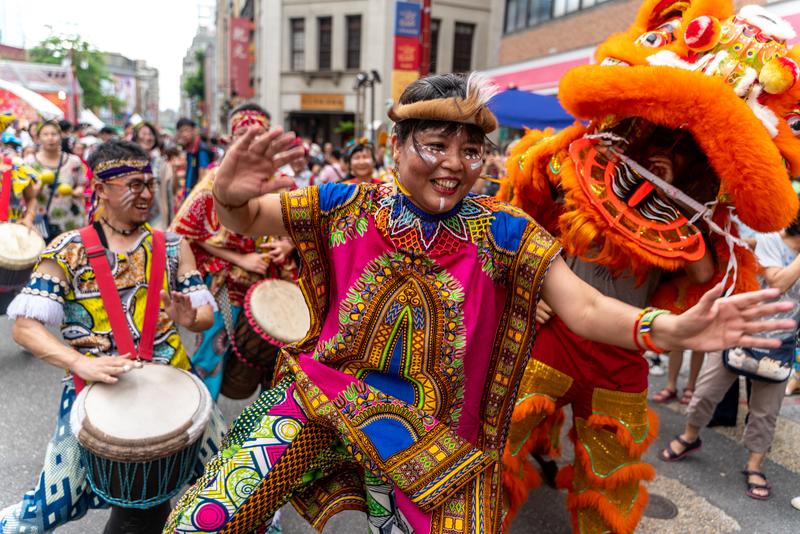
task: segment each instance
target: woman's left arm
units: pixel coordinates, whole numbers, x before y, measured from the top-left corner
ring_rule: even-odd
[[[714,351],[737,346],[775,348],[780,345],[780,340],[753,336],[757,333],[774,330],[791,330],[797,326],[793,320],[762,320],[762,318],[792,309],[793,304],[789,302],[765,302],[778,296],[778,290],[768,289],[721,298],[723,289],[721,284],[706,293],[694,307],[679,315],[661,314],[652,323],[652,343],[665,350],[688,349],[703,351]],[[573,332],[587,339],[631,349],[637,349],[637,341],[642,345],[641,337],[634,338],[634,326],[641,310],[612,298],[605,296],[574,274],[560,257],[555,259],[543,284],[542,297]]]
[[[168,292],[162,292],[162,298],[165,303],[166,311],[175,322],[193,332],[201,332],[211,327],[214,321],[212,305],[204,304],[196,308],[193,307],[188,296],[176,291]],[[194,256],[186,239],[181,239],[178,272],[178,277],[197,270]]]

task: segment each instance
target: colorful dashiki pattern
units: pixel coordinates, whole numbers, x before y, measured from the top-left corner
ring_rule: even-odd
[[[448,214],[425,214],[391,186],[328,184],[282,194],[284,222],[303,259],[301,282],[313,319],[308,337],[284,351],[283,379],[238,418],[220,454],[207,466],[206,473],[177,505],[165,532],[214,532],[225,526],[227,532],[249,532],[261,526],[288,497],[317,530],[335,513],[349,508],[367,512],[372,532],[497,532],[502,527],[503,503],[499,465],[516,390],[533,343],[535,307],[542,281],[560,247],[554,239],[520,211],[489,197],[469,196]],[[243,468],[253,475],[240,493],[236,482]]]
[[[27,285],[8,307],[8,318],[28,317],[49,325],[60,325],[63,337],[73,348],[87,355],[98,356],[117,353],[108,318],[78,231],[72,231],[61,235],[42,253],[42,259],[54,260],[64,272],[61,279],[35,271]],[[0,511],[0,534],[43,534],[81,517],[90,509],[106,507],[106,503],[92,492],[80,454],[79,444],[69,425],[70,414],[76,395],[73,380],[69,376],[64,383],[55,432],[47,448],[43,466],[34,489],[25,493],[20,501]],[[145,225],[141,237],[126,255],[106,252],[134,341],[138,344],[143,323],[151,257],[152,237],[150,226]],[[196,270],[178,275],[180,236],[167,233],[166,238],[167,266],[164,282],[173,290],[188,294],[194,307],[214,302]],[[154,361],[189,370],[189,362],[175,325],[164,311],[162,303],[154,346]],[[226,426],[221,413],[215,406],[199,452],[197,472],[218,450]]]
[[[29,283],[9,307],[9,317],[32,316],[48,324],[60,324],[63,339],[78,351],[88,355],[101,355],[116,354],[117,350],[103,302],[78,231],[70,231],[59,236],[42,252],[41,259],[52,259],[63,269],[63,277],[58,282],[35,271]],[[146,224],[140,238],[127,253],[117,255],[107,250],[107,256],[135,342],[139,341],[146,300],[151,256],[152,236],[150,226]],[[204,303],[211,304],[211,298],[197,271],[178,276],[180,235],[166,233],[167,259],[166,277],[171,289],[189,294],[196,306]],[[166,313],[162,302],[158,321],[154,349],[154,361],[171,364],[182,369],[189,370],[189,361],[175,325]],[[46,297],[58,308],[63,307],[63,315],[54,320],[54,315],[46,312],[47,303],[31,297]]]

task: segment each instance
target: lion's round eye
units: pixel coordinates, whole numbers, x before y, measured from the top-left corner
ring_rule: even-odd
[[[637,39],[636,43],[644,46],[656,48],[663,46],[668,43],[666,37],[663,32],[656,31],[652,31],[644,34]]]
[[[791,130],[794,135],[800,137],[800,113],[790,113],[786,118],[787,123]]]

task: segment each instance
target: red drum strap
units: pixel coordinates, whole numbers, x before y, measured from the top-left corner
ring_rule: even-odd
[[[160,305],[160,297],[166,266],[166,245],[164,233],[157,230],[152,230],[152,252],[143,327],[138,351],[134,343],[104,248],[94,227],[89,225],[79,231],[100,292],[118,350],[122,354],[130,353],[132,359],[152,360],[155,333]],[[73,375],[77,393],[86,385],[79,376]],[[162,283],[152,283],[159,280]]]
[[[10,204],[10,198],[12,186],[12,174],[10,169],[2,173],[2,183],[0,191],[0,222],[7,222],[9,218]]]

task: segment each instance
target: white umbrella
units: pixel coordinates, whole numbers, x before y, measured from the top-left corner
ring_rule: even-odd
[[[18,84],[5,80],[0,79],[0,88],[14,94],[29,105],[46,120],[59,119],[63,118],[64,114],[60,108],[41,95]]]
[[[95,115],[91,110],[87,109],[83,109],[80,113],[79,120],[78,122],[88,124],[94,128],[99,130],[106,124]]]

